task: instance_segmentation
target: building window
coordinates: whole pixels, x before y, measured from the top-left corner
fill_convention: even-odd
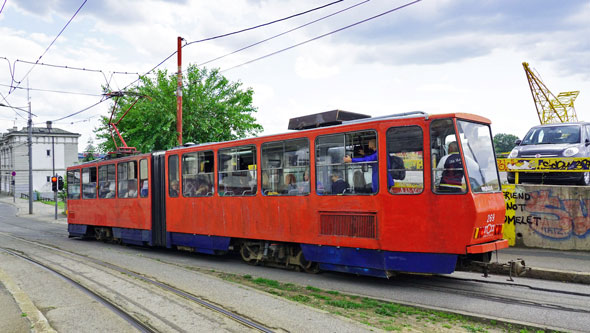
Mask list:
[[[51,150],[47,149],[49,150],[46,150],[46,152],[47,156],[51,156]]]

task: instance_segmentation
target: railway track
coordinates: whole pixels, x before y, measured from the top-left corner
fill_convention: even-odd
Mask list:
[[[572,312],[583,314],[590,314],[590,310],[587,306],[587,300],[590,299],[590,293],[555,289],[539,287],[511,282],[505,282],[453,277],[451,276],[435,276],[424,282],[414,280],[406,282],[406,285],[419,289],[438,292],[450,293],[471,298],[475,298],[512,305],[516,304],[544,309]],[[512,293],[505,293],[511,295],[503,295],[503,290],[497,290],[489,291],[489,287],[482,291],[482,285],[490,285],[497,286],[501,288],[518,288],[523,290],[518,298],[514,297]],[[535,293],[536,300],[527,296],[531,291]],[[563,302],[566,298],[569,303]],[[540,302],[538,298],[545,300]],[[575,307],[572,303],[578,304]]]
[[[0,250],[52,272],[83,291],[104,305],[127,322],[132,326],[143,332],[155,332],[169,328],[176,330],[185,330],[179,324],[170,322],[151,308],[138,302],[133,302],[130,295],[121,294],[121,290],[115,290],[106,286],[104,280],[120,279],[126,275],[125,281],[115,283],[119,285],[128,284],[130,280],[135,282],[135,291],[141,293],[144,288],[144,294],[151,294],[155,289],[159,290],[160,297],[166,298],[167,303],[177,307],[181,311],[186,308],[186,302],[224,317],[246,328],[261,332],[273,332],[272,329],[219,305],[214,304],[197,296],[168,284],[163,283],[149,277],[98,259],[87,257],[68,250],[61,249],[38,242],[25,239],[17,236],[0,233],[0,235],[33,245],[58,255],[58,258],[47,256],[42,259],[37,258],[6,248],[0,247]],[[108,274],[108,278],[100,279],[94,283],[81,276],[93,274],[100,275]],[[89,273],[77,274],[76,267],[84,267],[78,271],[92,271],[101,270],[97,273]],[[112,299],[125,299],[125,305],[119,304]],[[149,319],[157,324],[146,322],[145,317]],[[143,312],[143,316],[137,314]],[[104,294],[110,294],[110,297]]]
[[[61,278],[85,293],[92,298],[105,306],[132,326],[142,332],[158,332],[143,322],[135,318],[134,316],[112,302],[108,299],[93,291],[64,274],[39,261],[26,256],[11,249],[0,247],[0,251],[7,253],[40,267],[48,271]]]

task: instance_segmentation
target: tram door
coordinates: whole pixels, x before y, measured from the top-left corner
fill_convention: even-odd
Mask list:
[[[166,238],[166,216],[165,193],[165,156],[163,152],[161,153],[156,153],[152,155],[152,210],[152,244],[155,246],[160,246],[167,247]]]

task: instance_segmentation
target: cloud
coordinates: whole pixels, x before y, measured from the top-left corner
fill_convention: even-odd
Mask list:
[[[312,79],[327,78],[338,74],[340,70],[339,66],[335,65],[330,65],[318,63],[317,61],[310,57],[305,57],[301,56],[296,59],[295,65],[295,71],[297,75],[303,78],[308,79]]]

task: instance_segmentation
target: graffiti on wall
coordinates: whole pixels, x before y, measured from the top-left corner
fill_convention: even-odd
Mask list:
[[[527,224],[531,230],[543,237],[555,240],[564,240],[572,237],[585,238],[590,234],[590,198],[580,199],[581,198],[569,199],[564,199],[554,194],[552,189],[523,193],[505,193],[505,199],[520,199],[509,202],[506,200],[507,207],[517,213],[511,216],[506,215],[505,223],[510,224]]]
[[[590,159],[586,158],[575,158],[526,158],[498,159],[497,163],[499,171],[532,171],[537,172],[541,171],[548,172],[578,172],[582,170],[590,170]]]

